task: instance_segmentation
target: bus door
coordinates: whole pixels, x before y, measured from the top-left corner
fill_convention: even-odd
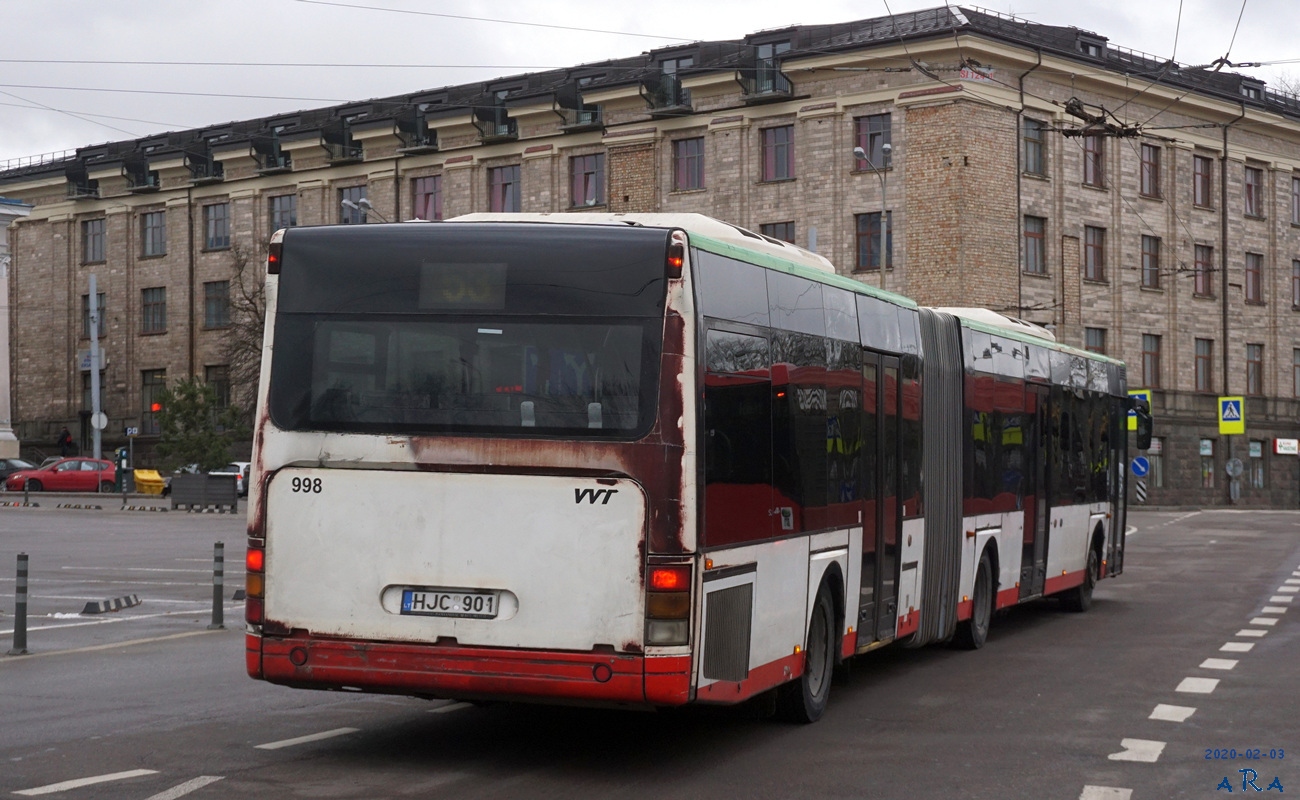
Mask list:
[[[1029,435],[1024,444],[1024,452],[1028,461],[1025,471],[1027,482],[1025,487],[1024,528],[1019,597],[1023,599],[1043,594],[1045,581],[1049,513],[1048,468],[1050,461],[1049,444],[1050,440],[1048,407],[1049,387],[1027,383],[1025,397]]]
[[[898,505],[900,473],[900,406],[899,361],[897,357],[865,352],[863,367],[862,465],[863,469],[863,546],[857,647],[894,639],[897,623],[897,594],[901,516]]]

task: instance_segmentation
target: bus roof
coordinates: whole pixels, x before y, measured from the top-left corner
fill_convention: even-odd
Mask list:
[[[692,244],[720,255],[740,256],[763,267],[775,269],[878,298],[903,307],[914,308],[918,305],[909,298],[883,290],[838,274],[832,262],[820,255],[788,242],[753,232],[743,228],[702,214],[688,213],[496,213],[478,212],[451,218],[447,222],[517,222],[614,225],[625,225],[682,229],[687,232]]]

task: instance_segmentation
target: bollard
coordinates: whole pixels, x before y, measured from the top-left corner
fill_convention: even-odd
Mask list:
[[[224,570],[224,543],[219,541],[214,544],[213,581],[213,599],[212,622],[208,627],[209,630],[215,630],[224,629],[223,616]]]
[[[28,555],[20,552],[17,557],[17,577],[15,597],[15,618],[12,648],[8,651],[8,655],[23,655],[28,654],[26,647],[26,622],[28,598]]]

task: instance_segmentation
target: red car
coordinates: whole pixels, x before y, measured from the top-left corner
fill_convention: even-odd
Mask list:
[[[9,491],[20,491],[25,488],[31,491],[112,492],[115,484],[115,466],[111,461],[85,458],[65,458],[38,469],[24,470],[10,474],[5,480],[5,488]]]

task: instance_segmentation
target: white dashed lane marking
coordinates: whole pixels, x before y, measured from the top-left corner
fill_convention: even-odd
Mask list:
[[[1153,763],[1157,761],[1166,745],[1164,742],[1136,739],[1122,739],[1121,746],[1125,750],[1108,756],[1108,760]]]
[[[1235,635],[1241,637],[1263,637],[1269,631],[1262,629],[1243,629],[1238,631]]]
[[[301,744],[319,741],[356,732],[357,728],[345,727],[323,732],[254,746],[256,749],[273,750],[285,748]]]
[[[200,776],[189,781],[184,782],[165,791],[151,796],[145,800],[176,800],[199,789],[223,779],[221,776]]]
[[[1276,618],[1272,618],[1256,617],[1250,621],[1250,625],[1255,625],[1271,627],[1276,625],[1278,621]]]
[[[1176,689],[1177,692],[1189,693],[1206,694],[1212,693],[1219,683],[1219,679],[1187,677],[1181,682]]]
[[[1281,606],[1266,606],[1261,609],[1261,613],[1270,614],[1283,614],[1287,609]]]
[[[1089,785],[1084,787],[1083,791],[1078,800],[1130,800],[1132,793],[1132,789],[1094,786]]]
[[[1291,594],[1300,593],[1300,586],[1286,585],[1278,587],[1277,591],[1284,594],[1289,593]]]
[[[1274,596],[1270,598],[1269,602],[1274,603],[1290,603],[1295,599],[1290,596]]]
[[[1241,653],[1248,652],[1254,647],[1254,643],[1244,642],[1228,642],[1220,648],[1221,651],[1228,652],[1237,652]]]
[[[1208,658],[1200,664],[1200,668],[1220,670],[1231,670],[1238,664],[1238,660],[1228,659]]]
[[[1195,713],[1196,708],[1163,704],[1158,704],[1153,711],[1149,718],[1157,720],[1176,722],[1184,722]]]
[[[156,770],[142,769],[128,771],[76,779],[20,791],[13,793],[22,796],[36,796],[59,793],[75,789],[98,784],[157,774]]]

